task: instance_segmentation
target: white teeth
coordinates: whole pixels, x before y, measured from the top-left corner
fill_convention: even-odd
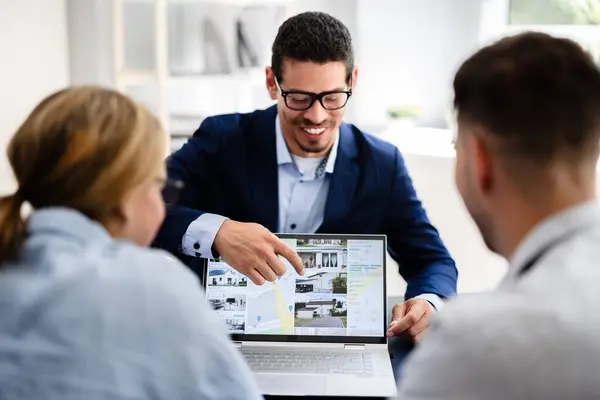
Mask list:
[[[312,135],[318,135],[324,132],[325,130],[325,128],[315,128],[309,129],[305,128],[304,130],[308,133]]]

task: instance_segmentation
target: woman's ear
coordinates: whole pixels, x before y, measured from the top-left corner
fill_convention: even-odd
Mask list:
[[[124,197],[108,214],[103,220],[102,223],[113,237],[122,237],[123,235],[131,214],[133,205],[131,193],[127,193]]]

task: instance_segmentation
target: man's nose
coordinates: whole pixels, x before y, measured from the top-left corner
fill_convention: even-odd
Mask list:
[[[309,120],[315,125],[319,125],[327,119],[329,115],[327,110],[323,108],[320,102],[318,100],[313,103],[311,107],[304,112],[304,117]]]

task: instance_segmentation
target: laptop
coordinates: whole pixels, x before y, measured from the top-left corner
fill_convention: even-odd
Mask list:
[[[300,276],[286,260],[287,273],[274,281],[258,286],[220,260],[208,260],[203,282],[208,301],[227,326],[234,342],[244,356],[254,375],[263,394],[292,396],[389,397],[396,395],[396,386],[387,345],[386,326],[386,237],[381,235],[288,234],[277,235],[298,253],[304,265],[304,276]]]

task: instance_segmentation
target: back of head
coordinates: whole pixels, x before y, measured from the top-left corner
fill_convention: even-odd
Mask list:
[[[584,169],[588,173],[595,170],[600,140],[600,72],[593,60],[580,46],[571,40],[553,37],[544,33],[528,32],[502,39],[478,51],[461,66],[454,79],[454,105],[460,122],[479,127],[476,131],[483,134],[491,149],[506,166],[506,170],[515,181],[528,179],[526,186],[532,184],[528,171],[542,174],[556,167],[570,169],[576,174]]]
[[[341,62],[345,64],[347,73],[347,82],[350,81],[354,65],[354,59],[351,35],[346,26],[339,20],[328,14],[320,12],[304,12],[289,18],[280,26],[272,47],[272,56],[271,67],[279,82],[283,83],[283,63],[285,59],[297,61],[307,61],[322,64],[333,62]]]
[[[84,86],[64,89],[45,98],[25,120],[9,143],[7,154],[18,185],[17,193],[0,199],[0,262],[4,261],[17,251],[24,236],[25,227],[21,215],[21,206],[25,201],[35,209],[50,207],[64,207],[76,210],[101,223],[110,218],[118,217],[118,206],[131,189],[155,177],[157,168],[161,168],[165,150],[165,137],[158,121],[150,112],[124,95],[112,90],[91,86]]]

